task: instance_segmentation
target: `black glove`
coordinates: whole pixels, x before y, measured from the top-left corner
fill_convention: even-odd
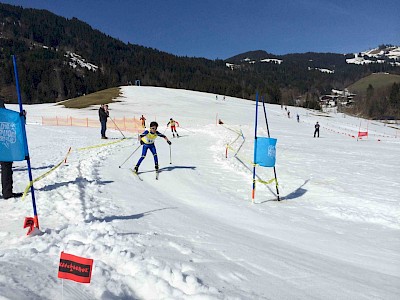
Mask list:
[[[143,145],[145,143],[141,140],[140,139],[140,144]]]
[[[167,142],[170,146],[172,144],[171,141],[168,140]]]

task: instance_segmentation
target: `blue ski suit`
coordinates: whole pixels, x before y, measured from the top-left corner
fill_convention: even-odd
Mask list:
[[[157,131],[154,132],[156,133],[152,133],[148,130],[146,130],[141,134],[140,135],[140,141],[143,146],[142,150],[142,154],[136,165],[138,168],[146,156],[147,150],[150,150],[153,155],[154,159],[155,166],[158,167],[158,162],[157,151],[154,143],[156,138],[159,137],[165,138],[167,137],[163,134]]]

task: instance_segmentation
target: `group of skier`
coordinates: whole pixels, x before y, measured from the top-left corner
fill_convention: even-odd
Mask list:
[[[146,156],[148,149],[153,154],[155,169],[158,173],[159,168],[157,152],[154,142],[157,137],[160,137],[165,139],[170,146],[171,142],[167,136],[157,130],[158,128],[158,122],[152,121],[148,130],[147,129],[139,135],[139,141],[143,146],[142,150],[142,154],[134,168],[134,172],[137,173],[140,165]],[[175,121],[172,117],[167,124],[167,127],[170,126],[173,137],[180,137],[176,130],[176,125],[179,126],[179,122]],[[143,115],[142,116],[144,119]]]
[[[154,121],[149,124],[150,125],[149,129],[146,129],[138,137],[140,143],[143,147],[141,156],[136,164],[134,168],[134,172],[137,173],[140,165],[146,156],[148,149],[153,154],[155,169],[158,173],[159,168],[157,152],[154,141],[158,136],[165,139],[170,146],[171,142],[167,137],[167,136],[157,130],[158,128],[158,123]],[[101,125],[101,139],[107,139],[106,134],[106,124],[109,117],[108,105],[101,105],[98,112]],[[170,126],[172,135],[174,137],[180,137],[176,129],[176,126],[179,126],[179,122],[178,122],[171,117],[166,126]],[[146,119],[143,114],[140,119],[142,127],[146,128]]]
[[[319,138],[319,132],[320,126],[319,122],[316,122],[315,126],[314,124],[314,138],[317,137]],[[285,107],[285,111],[287,111],[287,115],[289,119],[290,117],[290,111],[288,111],[287,107]],[[297,122],[299,123],[300,121],[300,117],[298,113],[296,115]],[[283,109],[283,104],[281,104],[281,109]]]
[[[145,131],[138,136],[140,143],[143,147],[141,156],[135,166],[133,171],[137,174],[141,163],[142,163],[146,156],[148,149],[153,154],[155,169],[158,173],[159,168],[157,152],[154,141],[158,136],[165,139],[170,146],[171,142],[166,135],[158,131],[158,122],[152,121],[149,128],[144,130]],[[107,139],[105,135],[107,118],[109,117],[108,105],[101,105],[99,112],[99,117],[101,124],[101,137]],[[166,126],[170,126],[172,135],[174,137],[180,137],[176,129],[176,126],[179,126],[179,122],[178,122],[171,117]],[[314,137],[319,137],[319,124],[318,121],[315,125]],[[140,119],[142,127],[146,128],[146,119],[143,114]],[[299,123],[299,116],[297,113],[297,120]],[[288,111],[288,116],[290,116],[289,113]]]
[[[180,126],[179,125],[179,122],[176,121],[171,118],[170,117],[170,121],[167,124],[167,128],[170,124],[171,128],[171,131],[173,135],[174,138],[176,133],[177,138],[179,135],[176,130],[176,125]],[[146,119],[143,114],[140,118],[142,128],[146,128],[146,122],[145,124]]]

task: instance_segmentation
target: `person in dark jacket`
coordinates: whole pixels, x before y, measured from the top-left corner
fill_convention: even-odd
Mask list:
[[[14,198],[21,197],[23,193],[14,193],[13,190],[13,175],[12,166],[13,162],[0,162],[1,168],[1,174],[2,194],[4,199]],[[5,108],[4,101],[0,96],[0,109]]]
[[[101,125],[101,138],[103,139],[107,139],[106,134],[106,128],[107,119],[109,116],[109,114],[104,104],[103,103],[99,109],[99,118]]]
[[[315,138],[317,134],[318,139],[319,137],[319,130],[320,126],[318,122],[317,121],[315,125],[314,138]]]

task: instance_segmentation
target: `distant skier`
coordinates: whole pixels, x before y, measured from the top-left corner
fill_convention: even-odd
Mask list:
[[[140,119],[142,127],[144,128],[147,126],[145,124],[146,118],[142,115]]]
[[[315,138],[317,134],[318,139],[319,137],[319,130],[320,126],[318,122],[317,121],[315,125],[314,138]]]
[[[172,119],[174,118],[170,118],[170,120],[167,124],[167,128],[169,124],[171,127],[171,131],[173,135],[174,138],[175,136],[175,134],[176,132],[176,136],[179,137],[179,135],[176,130],[176,124],[177,124],[179,128],[179,122],[178,122],[174,120]]]
[[[297,116],[297,122],[299,122],[299,117],[300,119],[299,114],[297,114],[296,118]]]
[[[155,168],[157,172],[159,169],[158,161],[157,152],[154,142],[157,137],[161,137],[165,139],[169,145],[171,145],[171,141],[163,134],[157,131],[158,126],[157,122],[154,121],[150,123],[150,129],[145,131],[141,134],[139,136],[140,143],[143,145],[142,152],[142,154],[135,167],[134,168],[134,172],[137,173],[140,165],[146,156],[147,150],[150,150],[153,155],[154,158]]]

